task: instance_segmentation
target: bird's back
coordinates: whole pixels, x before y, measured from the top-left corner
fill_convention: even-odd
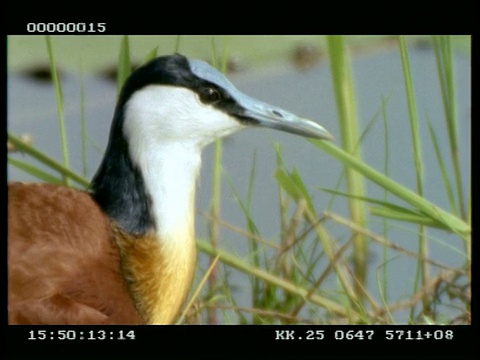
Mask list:
[[[88,193],[49,184],[33,184],[11,183],[8,187],[8,320],[10,324],[135,324],[141,322],[125,281],[121,273],[119,252],[112,236],[108,219]]]

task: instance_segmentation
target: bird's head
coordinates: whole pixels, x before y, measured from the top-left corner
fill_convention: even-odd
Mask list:
[[[322,139],[332,139],[331,135],[323,127],[312,121],[301,118],[284,110],[257,100],[242,93],[221,73],[203,61],[190,59],[176,53],[175,55],[158,57],[133,72],[124,85],[117,108],[117,112],[122,112],[122,130],[129,143],[181,143],[193,145],[202,148],[216,139],[248,126],[260,126],[273,128],[304,136]]]

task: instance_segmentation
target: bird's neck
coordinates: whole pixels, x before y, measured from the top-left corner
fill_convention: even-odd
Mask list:
[[[129,189],[136,192],[145,192],[139,198],[146,198],[152,225],[149,230],[140,234],[133,234],[119,225],[115,235],[121,254],[123,270],[131,292],[139,310],[148,324],[164,324],[173,322],[189,291],[195,270],[196,258],[196,250],[194,232],[194,211],[195,187],[201,161],[200,149],[180,144],[163,144],[149,147],[145,143],[145,147],[130,153],[135,168],[139,170],[142,180],[142,189]]]

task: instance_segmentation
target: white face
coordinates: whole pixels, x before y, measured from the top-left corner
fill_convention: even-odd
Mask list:
[[[127,103],[125,111],[124,132],[131,146],[135,147],[135,143],[141,147],[149,144],[153,145],[157,144],[175,143],[195,146],[200,149],[218,138],[225,136],[242,128],[242,124],[226,113],[212,106],[201,102],[197,94],[192,90],[182,87],[159,85],[150,85],[134,93]]]

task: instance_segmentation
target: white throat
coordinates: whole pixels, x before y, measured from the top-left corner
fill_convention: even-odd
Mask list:
[[[200,149],[182,144],[163,144],[151,149],[140,151],[137,161],[142,173],[147,193],[151,198],[152,213],[154,218],[157,235],[164,241],[171,239],[180,239],[187,235],[193,236],[195,192],[196,180],[198,176],[201,163]]]

